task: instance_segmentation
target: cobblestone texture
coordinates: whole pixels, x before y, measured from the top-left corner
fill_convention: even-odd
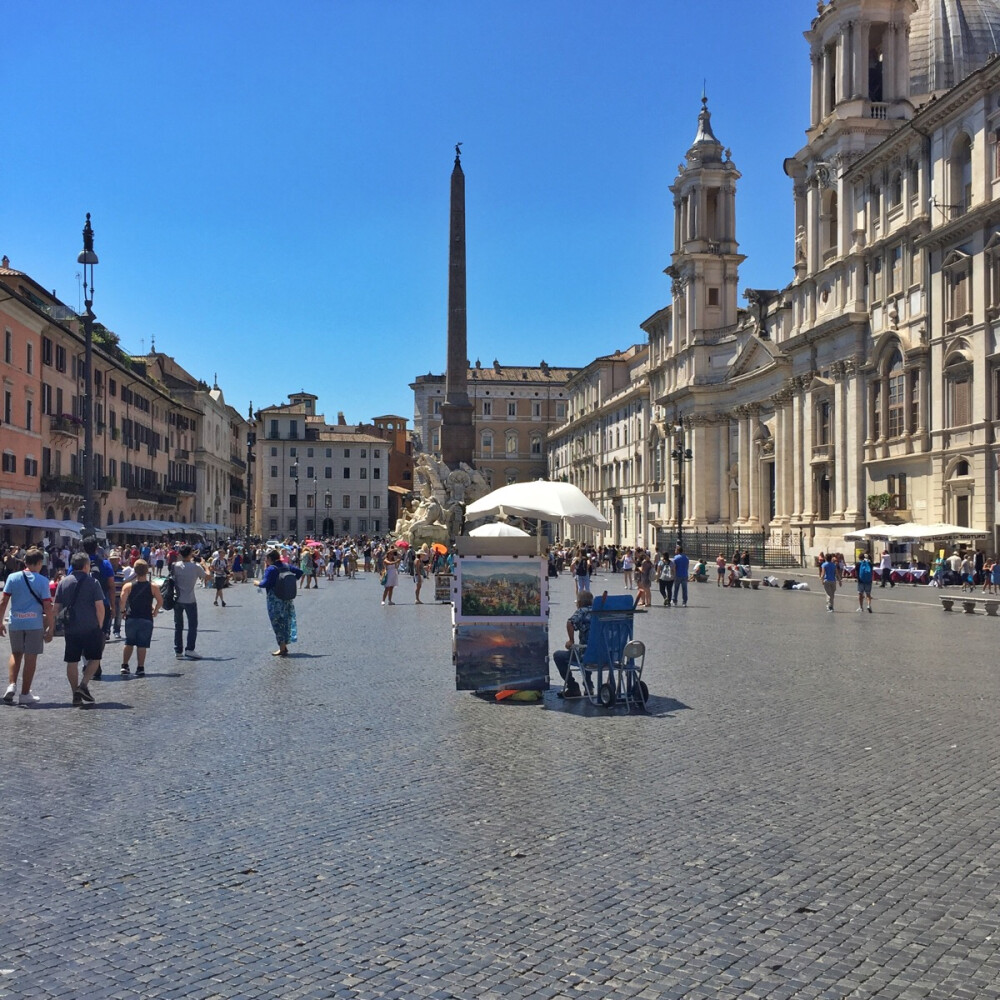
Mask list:
[[[72,710],[55,644],[40,661],[37,709],[1,708],[3,919],[0,923],[0,998],[316,998],[755,1000],[1000,998],[998,620],[942,613],[927,590],[876,591],[876,614],[855,614],[853,588],[844,587],[836,615],[825,614],[820,593],[736,592],[695,585],[688,610],[656,608],[637,618],[636,635],[646,641],[650,712],[642,717],[563,703],[550,691],[543,706],[496,705],[454,691],[448,608],[415,605],[404,581],[398,607],[379,607],[375,580],[339,581],[298,597],[301,639],[288,661],[275,661],[262,598],[245,586],[230,590],[228,609],[215,608],[201,591],[201,663],[174,661],[167,622],[157,627],[146,680],[116,678],[120,644],[110,645],[94,709]],[[573,598],[567,576],[554,583],[552,645],[559,644]],[[620,590],[620,578],[598,577],[596,589]]]

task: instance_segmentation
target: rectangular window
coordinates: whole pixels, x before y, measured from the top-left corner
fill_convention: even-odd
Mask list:
[[[325,457],[329,459],[330,458],[332,458],[332,448],[326,448],[325,451]]]
[[[46,383],[42,383],[42,411],[43,415],[48,415],[52,413],[52,387]]]
[[[951,426],[965,426],[971,422],[970,409],[970,381],[967,376],[952,381],[953,417]]]
[[[314,467],[310,466],[307,466],[306,473],[306,478],[311,479],[315,477]]]
[[[374,468],[372,471],[372,478],[376,480],[380,480],[380,472],[381,472],[380,468]]]
[[[343,509],[350,509],[351,504],[350,501],[350,496],[345,493],[342,497],[342,505]]]
[[[905,431],[905,375],[902,373],[891,376],[888,381],[888,437],[896,437],[902,435]]]
[[[350,467],[343,467],[343,479],[347,480],[351,478],[351,471]]]
[[[566,415],[566,402],[556,402],[556,415],[557,419],[565,419]]]
[[[324,472],[324,479],[332,479],[332,467],[325,467]]]
[[[29,431],[33,430],[33,400],[27,399],[25,405],[25,428]]]
[[[278,449],[276,447],[272,447],[271,450],[271,457],[277,457],[278,453]]]
[[[351,518],[342,518],[342,532],[348,535],[351,531]]]
[[[897,508],[904,509],[908,509],[907,496],[907,474],[900,474],[897,479],[896,498],[896,504]]]
[[[278,527],[278,518],[273,517],[269,519],[270,529],[272,534],[276,532]]]
[[[365,468],[361,468],[360,471],[359,476],[360,474],[360,479],[367,479],[367,471],[369,471]]]
[[[492,404],[491,400],[483,400],[482,407],[482,416],[492,416]]]
[[[310,494],[306,494],[307,502],[307,509],[312,509],[314,506],[314,495]]]
[[[42,364],[48,366],[52,366],[53,362],[53,342],[50,338],[42,336]]]
[[[375,459],[379,459],[381,456],[381,449],[376,448],[373,452],[373,455]]]
[[[272,508],[278,508],[278,494],[270,494],[270,502],[269,506]]]
[[[532,417],[538,418],[541,417],[541,401],[532,401]]]
[[[288,506],[291,508],[297,508],[297,494],[289,494],[289,501]]]
[[[271,478],[278,478],[278,465],[271,465]]]
[[[294,446],[289,449],[289,456],[292,458],[296,458],[297,454],[297,450]]]
[[[116,380],[113,378],[109,378],[108,383],[108,390],[109,396],[114,397],[116,396]]]
[[[289,423],[289,439],[298,439],[298,420],[292,419]]]
[[[881,383],[877,382],[872,385],[872,404],[873,408],[872,417],[872,436],[874,440],[880,439],[882,435],[881,402]]]
[[[507,413],[508,417],[516,417],[517,413],[517,406],[516,401],[508,401],[507,409]]]
[[[380,509],[380,497],[376,495],[372,497],[372,509]]]
[[[910,375],[910,428],[911,433],[917,433],[920,423],[920,385],[919,372],[913,371]]]
[[[5,363],[9,365],[13,363],[13,335],[11,329],[5,329],[5,338],[4,357]]]
[[[274,438],[279,438],[279,421],[276,419],[270,419],[270,426],[269,437]]]
[[[436,398],[433,402],[432,413],[438,416],[441,412],[442,400]]]
[[[26,370],[27,374],[33,374],[34,362],[34,351],[32,342],[28,342],[26,345]]]
[[[4,391],[4,401],[3,422],[8,425],[12,423],[12,395],[10,391]]]
[[[367,458],[367,449],[363,447],[360,451],[360,456],[362,459]]]
[[[8,473],[16,473],[16,458],[14,454],[6,452],[3,453],[3,472]]]
[[[367,509],[367,497],[362,495],[359,499],[359,509]]]
[[[310,448],[307,449],[307,458],[313,458],[314,456],[314,449],[310,447]]]
[[[720,299],[718,287],[709,287],[707,291],[708,295],[707,302],[708,306],[717,307]]]
[[[889,250],[888,255],[888,293],[893,294],[903,290],[903,250],[901,245],[897,245]]]
[[[350,449],[345,447],[344,452],[344,458],[350,458],[351,456]]]

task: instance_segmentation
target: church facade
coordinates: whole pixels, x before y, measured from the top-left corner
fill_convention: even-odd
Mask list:
[[[997,551],[1000,402],[1000,59],[1000,0],[833,0],[821,6],[806,35],[812,64],[811,118],[805,146],[784,162],[795,204],[795,232],[790,235],[793,280],[782,288],[744,290],[744,305],[738,301],[737,182],[740,176],[730,152],[714,135],[706,99],[699,116],[697,135],[674,179],[674,250],[668,267],[673,301],[641,323],[649,339],[648,374],[651,412],[646,469],[662,471],[649,482],[647,531],[681,521],[693,529],[721,526],[762,532],[770,541],[807,552],[848,549],[844,534],[865,525],[897,521],[946,522],[992,533],[986,548]]]

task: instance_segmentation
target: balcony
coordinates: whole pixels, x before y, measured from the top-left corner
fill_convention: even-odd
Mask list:
[[[177,497],[176,493],[170,492],[163,492],[135,487],[128,487],[126,490],[126,497],[131,500],[137,500],[149,502],[163,506],[176,506],[177,501]]]
[[[231,482],[230,487],[230,494],[233,499],[244,500],[246,497],[245,487],[241,484]]]
[[[197,491],[194,479],[187,480],[183,479],[170,479],[167,483],[167,489],[176,493],[195,494]]]
[[[895,494],[883,493],[869,495],[867,499],[869,512],[873,515],[885,520],[909,520],[909,511],[906,494]]]
[[[186,449],[178,448],[174,450],[174,461],[188,461],[190,457],[190,452]]]
[[[54,493],[83,498],[83,477],[58,475],[54,476],[42,476],[41,485],[42,492],[49,493]]]
[[[234,453],[231,453],[230,460],[231,464],[242,470],[246,470],[246,461],[238,455]]]
[[[69,438],[78,439],[82,430],[83,424],[79,418],[66,414],[62,414],[51,417],[50,426],[50,431],[53,436],[64,436]]]
[[[813,445],[812,450],[812,462],[817,463],[823,463],[831,461],[834,457],[835,450],[833,444],[828,443],[826,444]]]

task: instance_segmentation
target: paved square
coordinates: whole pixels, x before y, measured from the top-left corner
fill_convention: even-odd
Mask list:
[[[336,581],[297,598],[301,638],[288,661],[276,661],[262,597],[246,585],[227,591],[229,608],[212,608],[208,591],[199,591],[202,662],[174,660],[168,617],[156,628],[146,679],[118,680],[119,643],[109,645],[93,710],[70,709],[58,639],[40,660],[37,709],[0,708],[0,747],[4,763],[0,997],[287,998],[686,998],[1000,998],[1000,780],[1000,620],[943,613],[929,590],[876,588],[875,614],[857,614],[853,584],[845,584],[834,615],[824,613],[821,592],[735,592],[694,584],[688,609],[655,608],[637,618],[636,635],[647,643],[648,717],[564,704],[550,691],[543,706],[496,705],[454,691],[448,607],[412,604],[412,586],[403,580],[397,607],[380,607],[376,580]],[[572,602],[571,579],[553,585],[551,646],[560,644]],[[620,593],[620,577],[604,576],[594,586]]]

